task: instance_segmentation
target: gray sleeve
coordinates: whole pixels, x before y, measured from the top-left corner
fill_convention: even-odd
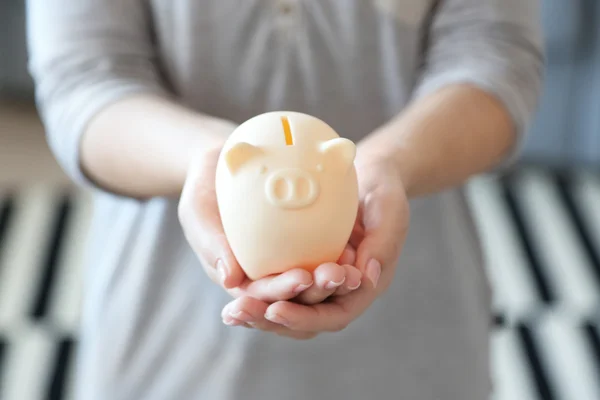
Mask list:
[[[166,93],[156,66],[154,49],[151,39],[146,2],[142,0],[28,0],[26,4],[27,18],[27,35],[29,55],[29,70],[35,83],[37,106],[46,131],[49,145],[62,167],[76,183],[92,185],[81,172],[79,161],[79,142],[88,122],[102,108],[124,96],[143,92]]]
[[[538,0],[440,0],[434,13],[428,33],[429,37],[424,56],[422,74],[414,94],[417,98],[448,84],[459,83],[466,83],[474,85],[497,97],[510,113],[518,134],[518,140],[513,152],[505,161],[504,166],[510,164],[520,152],[526,131],[537,108],[537,104],[540,93],[544,58],[539,5]]]

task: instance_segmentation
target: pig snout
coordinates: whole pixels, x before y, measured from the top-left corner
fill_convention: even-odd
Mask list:
[[[295,168],[277,170],[267,178],[265,189],[267,200],[273,205],[281,208],[294,209],[306,207],[314,203],[319,194],[319,184],[309,173],[301,169]]]

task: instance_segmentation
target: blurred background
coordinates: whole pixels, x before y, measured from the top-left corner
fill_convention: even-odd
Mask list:
[[[600,174],[600,3],[596,0],[542,0],[547,59],[543,97],[519,164],[503,176],[480,176],[468,184],[467,191],[484,241],[488,272],[493,285],[496,316],[492,357],[497,400],[600,400]],[[71,383],[79,317],[81,258],[91,207],[88,194],[73,188],[57,166],[45,143],[43,131],[33,105],[33,88],[26,65],[24,5],[20,0],[1,0],[0,5],[0,400],[72,399]]]

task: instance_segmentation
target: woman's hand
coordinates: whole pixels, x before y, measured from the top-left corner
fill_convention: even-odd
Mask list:
[[[329,296],[347,294],[360,286],[362,274],[353,266],[356,254],[349,245],[337,263],[322,264],[312,274],[304,269],[296,269],[254,281],[247,277],[237,261],[225,236],[218,208],[215,189],[215,174],[222,143],[211,148],[203,150],[191,163],[182,193],[178,209],[179,218],[187,241],[198,256],[207,274],[211,280],[220,285],[231,295],[236,298],[249,296],[266,304],[294,298],[299,303],[312,304],[320,302]]]
[[[362,314],[391,284],[397,262],[407,234],[409,223],[409,205],[400,174],[393,162],[382,159],[360,159],[360,152],[356,162],[359,181],[360,203],[358,218],[349,245],[356,250],[356,266],[363,274],[361,287],[342,296],[332,296],[328,301],[307,305],[289,301],[277,301],[272,304],[249,296],[241,296],[228,304],[222,311],[223,322],[229,325],[238,325],[256,328],[299,339],[309,339],[321,332],[340,331]]]

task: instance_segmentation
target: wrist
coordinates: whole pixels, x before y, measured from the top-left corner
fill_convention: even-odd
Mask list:
[[[398,135],[391,135],[383,130],[375,132],[359,144],[355,164],[358,171],[365,170],[385,171],[400,182],[405,190],[407,197],[411,197],[416,168],[416,162],[415,151],[411,152],[409,147],[398,139]]]

